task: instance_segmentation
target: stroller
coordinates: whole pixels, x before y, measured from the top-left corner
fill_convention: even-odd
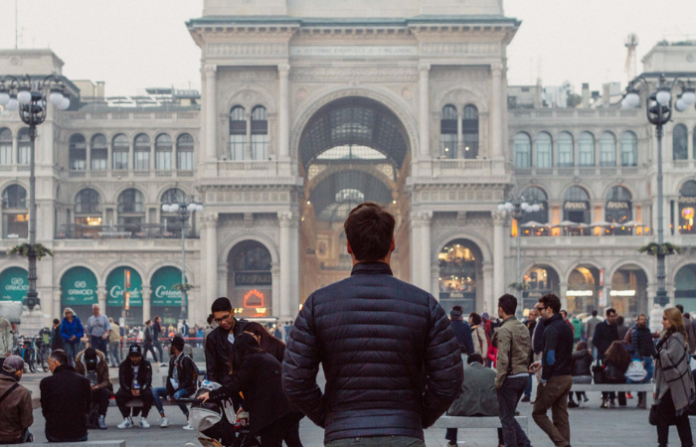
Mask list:
[[[260,441],[250,433],[248,426],[247,419],[238,418],[233,404],[230,400],[215,402],[208,401],[202,404],[197,398],[200,394],[214,390],[221,386],[217,383],[207,381],[203,381],[194,398],[177,400],[176,402],[191,403],[189,422],[193,428],[202,435],[198,438],[203,447],[261,447]]]

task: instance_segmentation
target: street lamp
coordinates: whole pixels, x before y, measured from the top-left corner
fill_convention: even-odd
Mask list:
[[[162,205],[162,211],[166,213],[176,213],[177,217],[181,224],[182,258],[182,266],[181,270],[182,274],[181,285],[180,289],[182,294],[181,303],[180,318],[181,322],[187,318],[187,284],[186,280],[185,245],[185,225],[192,213],[196,211],[203,211],[203,205],[193,201],[193,196],[188,201],[185,195],[177,202]]]
[[[499,204],[498,207],[499,211],[509,214],[517,221],[517,269],[516,282],[519,294],[522,282],[521,265],[521,228],[520,224],[522,220],[528,212],[538,212],[541,208],[539,204],[529,204],[525,199],[523,195],[518,198],[515,198],[511,201]]]
[[[37,258],[35,250],[36,238],[35,159],[35,142],[37,131],[36,127],[45,121],[49,102],[61,110],[66,110],[70,105],[70,100],[66,92],[62,77],[55,75],[46,76],[43,80],[34,80],[27,74],[22,78],[6,75],[0,78],[0,105],[11,111],[18,110],[21,120],[29,126],[29,133],[31,144],[30,150],[29,211],[29,244],[28,261],[29,265],[28,278],[29,285],[25,303],[30,310],[40,304],[36,287],[37,279],[36,262]]]
[[[652,125],[656,126],[658,171],[657,178],[658,211],[657,222],[657,290],[654,302],[663,307],[669,302],[665,285],[666,272],[665,267],[665,254],[663,250],[664,238],[663,211],[663,183],[662,160],[662,148],[663,126],[671,120],[673,107],[681,113],[696,102],[696,93],[689,80],[685,82],[676,77],[671,83],[666,82],[665,75],[661,75],[656,85],[656,90],[650,94],[650,84],[642,75],[631,82],[621,103],[623,109],[632,109],[638,107],[641,101],[640,92],[635,85],[641,83],[646,91],[645,99],[647,119]],[[682,93],[674,102],[672,92],[678,81],[681,85]]]

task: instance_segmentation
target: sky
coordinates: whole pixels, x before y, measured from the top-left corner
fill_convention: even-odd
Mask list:
[[[200,88],[200,51],[186,29],[185,21],[201,15],[203,0],[18,0],[19,48],[52,48],[65,63],[64,74],[71,79],[86,79],[106,82],[106,96],[133,95],[143,92],[146,87]],[[522,24],[508,49],[508,81],[510,85],[533,84],[540,76],[544,85],[559,85],[568,80],[578,92],[582,83],[589,82],[591,90],[601,90],[601,84],[610,81],[626,82],[625,67],[627,52],[623,41],[630,32],[638,35],[638,72],[642,67],[640,60],[656,42],[664,39],[675,40],[696,39],[696,0],[535,0],[504,0],[505,15],[521,20]],[[0,48],[13,48],[15,44],[15,0],[0,0]]]

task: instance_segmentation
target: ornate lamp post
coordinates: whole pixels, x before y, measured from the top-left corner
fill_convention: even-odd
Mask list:
[[[40,303],[36,287],[37,279],[36,263],[37,255],[35,250],[36,240],[35,159],[35,141],[37,133],[37,126],[45,121],[49,102],[61,110],[66,110],[70,105],[70,100],[66,93],[62,77],[55,75],[46,76],[43,80],[34,80],[28,74],[21,78],[17,78],[13,76],[3,76],[0,80],[0,105],[11,111],[18,110],[21,120],[29,126],[29,134],[31,143],[29,164],[30,168],[29,195],[29,246],[28,261],[29,265],[28,276],[29,286],[25,302],[30,311]]]
[[[665,285],[666,272],[665,267],[665,258],[666,254],[663,249],[664,242],[663,203],[662,137],[664,133],[663,126],[671,120],[673,108],[681,113],[696,102],[696,93],[690,81],[680,81],[678,77],[670,83],[666,81],[665,76],[661,75],[656,85],[655,91],[651,92],[650,83],[642,75],[631,82],[621,103],[623,109],[632,109],[640,106],[641,101],[640,92],[635,86],[640,83],[644,88],[647,120],[656,127],[657,147],[657,202],[658,213],[657,220],[657,290],[654,302],[663,307],[669,302]],[[682,92],[674,102],[672,91],[678,82],[682,85]]]
[[[177,213],[177,218],[181,223],[182,258],[182,269],[181,267],[182,276],[180,290],[182,294],[180,315],[179,319],[182,321],[187,318],[187,292],[189,285],[186,280],[186,266],[185,261],[186,257],[185,250],[185,227],[186,223],[193,212],[203,210],[203,205],[193,201],[193,196],[188,201],[185,195],[178,203],[162,204],[162,210],[166,213]]]

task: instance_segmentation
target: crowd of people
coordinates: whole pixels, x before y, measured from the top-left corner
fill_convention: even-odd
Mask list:
[[[45,434],[49,442],[80,442],[88,439],[88,428],[107,429],[105,418],[112,395],[123,419],[118,429],[135,427],[150,428],[148,417],[153,404],[157,409],[161,428],[170,426],[162,401],[176,402],[188,421],[184,430],[195,430],[226,447],[233,444],[240,424],[265,447],[302,447],[299,428],[303,416],[324,429],[324,443],[328,446],[425,446],[423,430],[433,425],[445,413],[451,416],[500,418],[499,446],[532,446],[516,417],[520,403],[531,402],[533,420],[557,447],[571,446],[569,409],[583,404],[587,398],[583,393],[571,393],[574,384],[601,383],[643,383],[655,379],[654,405],[648,421],[656,426],[659,446],[667,446],[669,425],[676,425],[683,446],[693,446],[688,415],[696,396],[689,360],[695,348],[694,326],[681,308],[664,309],[661,332],[650,332],[645,315],[640,315],[631,327],[610,308],[602,321],[596,311],[585,321],[566,315],[556,294],[543,295],[524,321],[517,320],[518,299],[508,293],[498,298],[496,315],[471,313],[465,321],[463,309],[456,305],[448,316],[432,295],[393,277],[389,262],[394,248],[394,217],[378,205],[367,203],[352,210],[344,226],[354,266],[350,278],[317,290],[307,298],[292,327],[273,333],[257,322],[235,318],[231,301],[223,296],[213,302],[207,328],[165,328],[158,316],[140,329],[123,330],[95,306],[85,326],[68,307],[62,321],[55,320],[48,364],[52,375],[41,380],[41,409],[46,422]],[[10,356],[3,360],[0,380],[0,443],[13,444],[31,441],[32,409],[30,392],[19,384],[25,371],[22,357]],[[169,353],[164,387],[155,387],[148,352],[155,363],[165,361],[165,349]],[[204,347],[206,381],[190,354],[191,345]],[[191,415],[200,408],[219,412],[220,417],[203,425]],[[118,365],[118,388],[115,393],[109,375],[109,365]],[[602,396],[602,408],[614,408],[616,396],[609,392]],[[450,446],[457,445],[458,429],[450,428],[444,434]],[[320,365],[327,381],[323,391],[316,383]],[[646,409],[647,395],[638,393],[638,406]],[[128,345],[124,360],[120,358],[121,344]],[[619,393],[619,405],[625,404],[627,396]],[[534,381],[537,394],[531,399]]]

